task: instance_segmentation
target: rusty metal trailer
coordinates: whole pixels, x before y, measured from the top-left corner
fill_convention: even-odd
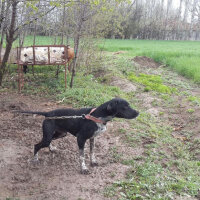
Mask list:
[[[12,63],[13,64],[17,64],[18,66],[18,90],[20,93],[24,85],[24,81],[23,66],[26,65],[26,66],[30,65],[34,66],[32,65],[64,65],[65,67],[65,90],[67,87],[67,62],[68,64],[67,55],[67,46],[65,45],[32,45],[34,46],[21,47],[17,47],[17,49],[16,54],[17,54],[16,58],[16,62]],[[42,61],[38,59],[38,52],[36,52],[40,49],[44,51],[45,51],[45,56],[46,56],[45,60]],[[28,49],[30,53],[31,51],[31,62],[30,60],[28,61],[25,59],[24,58],[28,56],[26,53],[23,56],[22,54]],[[54,54],[55,57],[56,52],[57,50],[57,57],[58,58],[54,57],[54,61],[52,58]],[[58,57],[59,54],[59,59]]]

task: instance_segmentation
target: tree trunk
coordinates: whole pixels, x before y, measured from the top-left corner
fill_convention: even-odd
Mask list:
[[[174,36],[174,40],[181,40],[182,38],[182,34],[184,33],[181,33],[181,20],[182,22],[181,17],[182,9],[183,5],[182,7],[183,1],[184,0],[180,0],[180,2],[179,6],[176,20],[176,25],[177,23],[175,30],[174,29],[175,33]]]
[[[12,47],[12,43],[8,43],[6,46],[6,50],[4,55],[3,60],[0,67],[1,67],[0,70],[0,87],[2,84],[3,76],[5,71],[6,65],[6,63],[9,57],[10,52]]]
[[[184,36],[184,40],[188,40],[189,39],[188,35],[189,36],[188,32],[187,23],[188,14],[189,0],[185,0],[184,11],[184,15],[183,19],[185,32]]]
[[[77,33],[75,38],[74,39],[74,44],[75,56],[73,65],[72,69],[72,73],[70,85],[71,89],[73,86],[73,82],[76,70],[77,61],[79,53],[79,49],[80,35],[83,22],[82,18],[81,21],[80,21],[77,29]]]
[[[37,20],[34,24],[34,31],[33,35],[34,33],[33,38],[33,45],[37,44],[36,43],[36,39],[37,25]]]
[[[0,31],[5,17],[4,13],[5,11],[5,1],[3,1],[1,5],[1,9],[0,18]]]
[[[169,26],[168,25],[169,21],[168,23],[169,15],[169,14],[172,4],[172,0],[167,0],[167,8],[165,22],[165,28],[164,39],[166,39],[168,37],[167,34],[169,30],[168,29]]]
[[[15,30],[15,24],[16,20],[17,8],[18,1],[14,0],[13,0],[12,5],[12,11],[11,22],[8,33],[6,34],[6,38],[7,42],[4,56],[2,62],[0,66],[0,87],[2,84],[3,76],[5,71],[7,60],[8,62],[9,55],[12,47],[13,41],[17,38],[14,38]]]
[[[78,32],[76,37],[74,41],[75,45],[74,43],[75,56],[72,70],[72,73],[70,85],[71,89],[73,87],[73,83],[76,70],[77,60],[79,53],[79,48],[80,36],[79,32]]]
[[[4,37],[6,33],[6,25],[7,27],[6,21],[8,20],[4,19],[6,20],[2,20],[1,25],[1,30],[2,28],[1,32],[1,36],[0,47],[0,64],[2,60],[2,58],[1,54],[3,45]],[[1,17],[4,18],[6,16],[8,16],[10,4],[11,3],[7,2],[6,10],[5,11],[1,10]],[[5,1],[3,1],[2,4],[2,9],[6,9],[4,8],[5,4]],[[4,7],[3,5],[4,3]]]
[[[160,20],[161,18],[160,29],[159,36],[160,34],[159,39],[164,39],[164,35],[163,37],[164,33],[164,22],[165,24],[164,19],[164,0],[162,0],[161,3]]]
[[[64,43],[64,35],[65,25],[66,11],[66,7],[64,4],[63,11],[63,18],[62,22],[61,35],[62,33],[61,38],[61,45],[65,44]]]
[[[0,45],[0,62],[1,64],[2,56],[2,50],[3,44],[5,33],[5,28],[3,28],[2,31]]]
[[[189,39],[192,39],[193,35],[192,37],[193,32],[193,28],[195,16],[195,9],[197,4],[197,0],[193,0],[192,7],[191,16],[191,20],[189,30]]]

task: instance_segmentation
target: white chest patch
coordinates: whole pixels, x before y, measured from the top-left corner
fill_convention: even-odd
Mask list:
[[[107,129],[106,125],[99,123],[97,123],[98,128],[97,131],[96,130],[93,136],[94,137],[95,137],[100,134],[106,131]]]

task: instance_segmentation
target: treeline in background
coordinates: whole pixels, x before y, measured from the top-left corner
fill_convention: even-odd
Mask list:
[[[50,36],[48,35],[60,36],[64,39],[70,38],[79,32],[83,35],[89,35],[95,37],[99,36],[107,38],[134,39],[147,39],[170,40],[200,40],[200,0],[139,0],[129,1],[111,0],[107,1],[103,0],[81,0],[77,1],[57,0],[46,0],[48,1],[40,0],[33,1],[23,0],[1,0],[0,27],[2,36],[4,35],[5,29],[10,23],[12,15],[12,2],[18,2],[16,14],[16,26],[19,26],[20,31],[20,35],[26,34],[27,35],[33,34],[37,35]]]

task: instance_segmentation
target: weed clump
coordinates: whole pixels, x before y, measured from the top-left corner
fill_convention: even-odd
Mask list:
[[[137,77],[132,71],[130,74],[129,72],[128,79],[131,81],[139,83],[147,87],[144,88],[145,93],[146,92],[151,91],[155,91],[161,93],[165,93],[170,94],[176,91],[176,89],[168,86],[164,85],[162,80],[160,76],[156,75],[151,75],[140,73]]]
[[[189,101],[195,104],[200,106],[200,98],[195,96],[189,96],[188,99]]]

